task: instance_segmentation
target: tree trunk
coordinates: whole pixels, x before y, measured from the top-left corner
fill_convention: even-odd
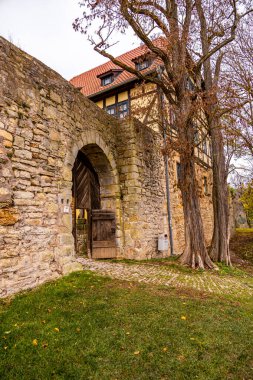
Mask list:
[[[180,263],[188,265],[193,268],[198,268],[202,269],[207,268],[212,269],[216,267],[209,257],[205,242],[202,217],[201,218],[198,190],[198,185],[196,180],[194,164],[195,165],[193,155],[190,159],[181,153],[180,158],[181,170],[180,185],[182,196],[184,214],[185,232],[185,249],[180,259]]]
[[[212,144],[213,174],[213,201],[214,223],[214,227],[212,241],[209,253],[211,258],[215,261],[223,262],[227,265],[231,265],[231,262],[229,248],[229,241],[230,237],[229,230],[229,212],[227,178],[225,164],[223,137],[217,121],[215,119],[210,124],[211,126],[210,131]]]

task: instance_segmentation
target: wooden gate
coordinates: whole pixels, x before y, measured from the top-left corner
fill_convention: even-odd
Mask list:
[[[91,209],[100,209],[100,189],[98,176],[87,157],[79,150],[73,169],[73,185],[72,192],[73,198],[72,202],[73,210],[73,228],[72,232],[75,239],[75,247],[77,255],[91,255],[91,226],[90,217]]]
[[[92,250],[92,258],[116,258],[116,229],[115,216],[114,212],[106,210],[92,210],[92,216],[91,214],[92,224],[92,244],[91,242]]]
[[[114,212],[106,210],[101,210],[100,197],[100,188],[98,176],[90,162],[83,152],[79,151],[73,169],[73,186],[72,190],[73,199],[72,203],[73,211],[73,233],[75,240],[76,255],[87,255],[93,258],[112,258],[116,257],[116,238],[115,234],[116,230],[115,216]]]

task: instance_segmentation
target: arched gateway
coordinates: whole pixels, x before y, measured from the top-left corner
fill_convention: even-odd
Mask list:
[[[135,259],[144,259],[157,256],[157,236],[166,231],[166,216],[163,161],[159,136],[150,129],[130,120],[117,121],[95,105],[56,73],[35,59],[29,56],[5,40],[0,37],[0,223],[0,297],[40,284],[45,281],[82,268],[75,258],[79,255],[88,255],[93,258],[120,257]]]
[[[117,252],[120,245],[120,241],[117,237],[121,228],[120,221],[120,189],[118,185],[118,179],[107,157],[101,148],[96,144],[88,144],[81,149],[78,153],[73,168],[72,183],[72,231],[75,241],[75,249],[77,255],[86,255],[92,258],[113,258],[117,257]]]

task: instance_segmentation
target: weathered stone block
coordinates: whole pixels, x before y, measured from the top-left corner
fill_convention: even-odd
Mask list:
[[[3,226],[9,226],[13,225],[19,220],[20,216],[16,208],[0,208],[0,225]]]
[[[24,148],[25,143],[25,139],[23,137],[16,135],[14,141],[14,145],[15,145],[21,148]]]
[[[17,158],[18,157],[24,159],[32,159],[32,152],[27,150],[15,150],[15,154]]]
[[[60,104],[62,103],[62,100],[60,96],[55,92],[51,90],[50,91],[50,96],[51,100],[52,100],[57,103]]]
[[[7,140],[11,142],[13,141],[13,135],[7,131],[5,130],[0,129],[0,137],[1,137],[5,140]]]
[[[14,191],[14,195],[15,199],[33,199],[34,197],[34,193],[26,191]]]
[[[51,140],[56,141],[60,141],[60,136],[59,132],[54,130],[50,130],[49,136]]]
[[[72,169],[69,167],[65,167],[63,168],[62,179],[65,181],[72,181]]]

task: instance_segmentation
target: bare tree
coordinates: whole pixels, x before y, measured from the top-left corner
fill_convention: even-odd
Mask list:
[[[195,268],[215,268],[206,248],[198,194],[198,188],[195,171],[194,140],[196,129],[194,119],[197,110],[205,108],[214,150],[214,176],[216,184],[214,188],[215,233],[213,240],[213,257],[222,259],[221,251],[227,252],[225,261],[229,264],[228,253],[228,217],[226,184],[224,180],[224,158],[221,133],[217,127],[218,122],[211,109],[216,103],[216,93],[215,89],[223,50],[234,38],[238,22],[242,15],[238,15],[238,7],[242,7],[245,15],[249,10],[245,4],[245,0],[226,0],[221,3],[217,0],[202,1],[184,0],[115,0],[83,0],[80,4],[86,7],[82,17],[75,20],[74,28],[84,33],[88,33],[93,22],[99,23],[96,32],[88,36],[93,45],[94,49],[120,67],[136,75],[140,80],[155,83],[161,90],[172,108],[174,115],[174,124],[177,131],[177,150],[180,156],[181,170],[181,179],[180,184],[182,195],[185,223],[185,238],[186,244],[184,252],[181,257],[181,262]],[[134,65],[125,65],[107,51],[115,42],[113,38],[116,31],[125,32],[129,26],[145,45],[146,49],[163,68],[162,74],[158,76],[149,70],[139,72]],[[214,72],[211,61],[218,53],[217,63]],[[188,86],[192,79],[195,86]],[[201,74],[204,74],[204,88]],[[157,36],[163,36],[156,40]],[[219,20],[215,19],[218,14]]]
[[[240,27],[236,42],[231,47],[225,61],[226,65],[223,82],[227,83],[227,94],[225,98],[229,104],[233,105],[229,113],[230,123],[227,127],[227,133],[237,141],[237,146],[240,147],[244,154],[250,156],[253,160],[253,29],[252,25],[245,22]]]
[[[253,29],[251,24],[247,19],[240,23],[235,41],[230,45],[225,57],[221,75],[219,92],[220,118],[222,122],[222,129],[225,145],[226,159],[226,169],[229,180],[238,185],[249,181],[253,174],[253,58]]]

